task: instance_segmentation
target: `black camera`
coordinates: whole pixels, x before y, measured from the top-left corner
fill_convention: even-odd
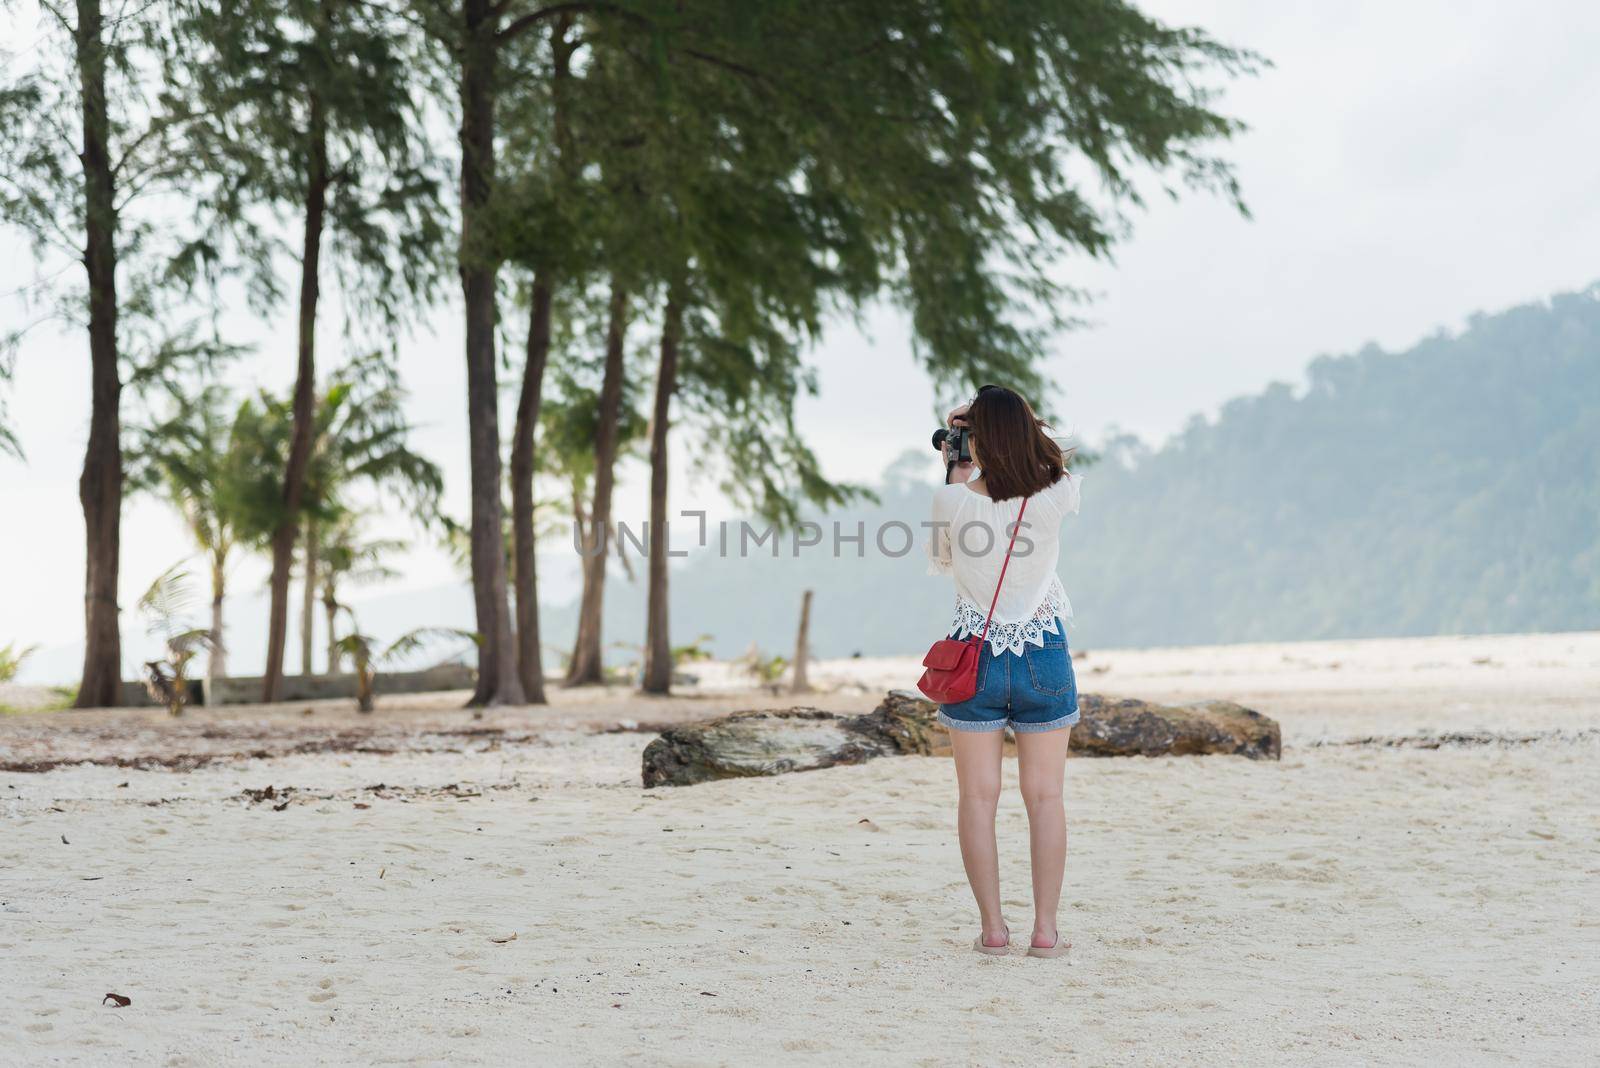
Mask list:
[[[947,463],[972,463],[970,447],[970,427],[959,426],[954,428],[940,428],[934,432],[932,439],[933,449],[943,452],[943,446],[949,445],[953,459],[947,458]]]

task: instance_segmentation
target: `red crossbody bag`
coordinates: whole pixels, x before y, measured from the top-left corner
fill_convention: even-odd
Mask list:
[[[981,635],[970,635],[964,639],[945,638],[934,643],[922,662],[925,670],[918,683],[919,690],[929,699],[939,704],[955,704],[969,699],[976,693],[979,658],[983,653],[983,647],[1027,503],[1024,499],[1019,512]]]

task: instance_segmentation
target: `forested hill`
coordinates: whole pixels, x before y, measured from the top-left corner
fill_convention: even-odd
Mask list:
[[[1280,385],[1225,405],[1215,422],[1196,422],[1164,448],[1146,455],[1133,443],[1113,447],[1090,483],[1068,570],[1086,634],[1102,645],[1600,628],[1600,291],[1599,287],[1498,314],[1475,316],[1461,334],[1435,336],[1397,355],[1369,347],[1355,355],[1315,360],[1304,392]]]
[[[1376,349],[1314,361],[1304,387],[1279,386],[1227,403],[1214,421],[1198,420],[1158,451],[1127,438],[1110,443],[1086,474],[1083,511],[1064,531],[1061,570],[1078,614],[1073,643],[1098,646],[1600,628],[1600,287],[1494,315],[1479,315],[1460,334],[1434,336],[1399,354]],[[868,544],[865,560],[814,550],[736,560],[696,553],[673,578],[675,640],[711,633],[719,653],[738,652],[752,640],[771,651],[788,651],[801,589],[817,589],[814,644],[822,655],[916,652],[939,630],[951,601],[948,580],[925,577],[920,553],[888,560]],[[930,455],[909,457],[886,476],[881,503],[829,516],[846,524],[922,520],[937,467]],[[629,642],[642,633],[641,590],[618,580],[608,596],[607,635]],[[553,634],[567,631],[566,612],[556,611]]]

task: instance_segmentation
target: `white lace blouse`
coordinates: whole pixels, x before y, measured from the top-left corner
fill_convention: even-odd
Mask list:
[[[1044,633],[1059,633],[1057,619],[1071,619],[1071,607],[1057,575],[1060,527],[1065,515],[1079,513],[1081,477],[1069,473],[1030,499],[987,635],[993,655],[1006,651],[1020,654],[1026,644],[1042,646]],[[960,483],[939,488],[933,499],[931,532],[927,546],[930,574],[952,574],[958,597],[950,634],[959,637],[981,633],[1023,499],[1017,497],[1000,503]]]

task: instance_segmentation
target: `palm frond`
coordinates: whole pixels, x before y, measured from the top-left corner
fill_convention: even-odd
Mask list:
[[[8,643],[0,647],[0,683],[9,682],[17,675],[25,661],[38,649],[38,645],[19,646],[15,643]]]
[[[146,633],[172,638],[174,634],[188,629],[182,621],[193,603],[193,595],[189,583],[189,572],[184,569],[184,562],[179,562],[160,574],[136,603],[138,610],[151,618]]]
[[[345,577],[357,585],[372,585],[390,581],[400,577],[402,573],[396,569],[383,565],[376,565],[347,572]]]
[[[372,659],[372,651],[374,639],[367,635],[353,632],[337,639],[334,643],[334,648],[340,653],[351,658],[358,664],[364,664]]]
[[[167,639],[168,649],[173,656],[190,655],[201,650],[210,651],[216,647],[209,629],[193,628],[174,635]]]
[[[476,632],[461,629],[445,627],[424,627],[415,629],[400,636],[386,648],[378,659],[384,662],[392,662],[404,659],[422,650],[433,642],[451,639],[471,641],[475,646],[482,643],[481,635]]]

